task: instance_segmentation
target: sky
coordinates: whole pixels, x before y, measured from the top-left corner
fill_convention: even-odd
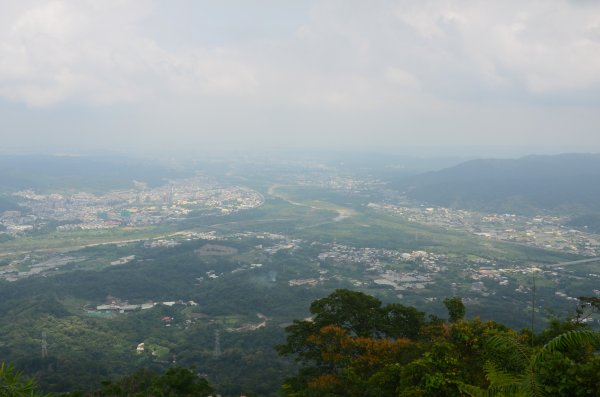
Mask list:
[[[144,153],[209,151],[224,147],[251,151],[272,148],[384,150],[431,146],[451,150],[458,147],[527,147],[534,151],[600,151],[600,0],[551,0],[455,1],[443,0],[399,1],[324,0],[320,1],[230,0],[89,0],[21,1],[0,0],[0,152],[65,152],[115,151]]]

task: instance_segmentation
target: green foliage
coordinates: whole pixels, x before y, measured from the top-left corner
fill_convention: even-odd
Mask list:
[[[577,390],[568,390],[560,384],[556,384],[554,379],[543,378],[539,373],[549,372],[548,364],[553,364],[552,359],[560,361],[569,359],[556,354],[561,351],[574,351],[586,346],[600,346],[600,333],[587,330],[573,330],[557,336],[541,347],[531,350],[515,339],[501,336],[494,336],[489,339],[488,346],[489,350],[498,351],[506,348],[517,353],[522,370],[518,372],[509,372],[503,369],[493,361],[486,362],[484,366],[486,377],[490,384],[489,388],[485,390],[472,386],[461,385],[461,390],[474,397],[482,396],[556,396],[568,392],[568,395]],[[596,356],[590,361],[598,361]],[[585,356],[585,352],[580,358]]]
[[[40,397],[45,396],[40,392],[36,390],[36,383],[33,379],[27,378],[19,371],[16,370],[13,365],[6,365],[3,361],[0,365],[0,396],[5,397]]]
[[[339,289],[327,297],[316,301],[311,304],[310,311],[315,316],[314,323],[318,326],[323,325],[336,324],[358,336],[374,336],[379,331],[377,327],[381,325],[380,318],[381,301],[371,296],[358,292],[343,289]]]
[[[464,318],[465,314],[465,307],[463,303],[461,297],[453,297],[445,298],[443,302],[446,307],[450,318],[450,322],[455,322]]]
[[[115,383],[109,382],[105,383],[100,393],[104,396],[109,396],[122,397],[135,395],[144,396],[163,396],[167,397],[184,396],[195,396],[200,397],[209,395],[214,391],[205,379],[198,377],[193,370],[180,367],[175,367],[168,370],[162,375],[158,375],[150,371],[142,370]]]
[[[344,290],[337,290],[329,296],[311,304],[312,321],[297,321],[285,330],[289,333],[287,343],[278,347],[280,354],[295,356],[304,366],[297,377],[288,380],[284,389],[289,396],[328,395],[392,395],[402,390],[403,395],[450,395],[457,393],[457,382],[475,378],[463,375],[465,369],[482,363],[482,359],[477,360],[486,332],[493,329],[502,329],[493,323],[459,321],[450,328],[442,322],[426,320],[424,314],[412,308],[396,304],[382,306],[378,300],[362,293]],[[387,346],[385,353],[396,352],[392,357],[380,352],[381,360],[371,358],[369,372],[360,371],[356,361],[369,355],[356,349],[346,350],[340,347],[361,345]]]
[[[211,395],[214,391],[206,379],[200,377],[191,369],[180,367],[174,367],[167,370],[164,374],[160,375],[152,370],[142,369],[130,375],[116,381],[105,381],[100,389],[92,392],[86,393],[76,392],[64,395],[64,397],[79,397],[83,396],[92,397],[132,397],[136,396],[159,397],[205,397]]]
[[[600,178],[600,154],[563,154],[551,156],[529,156],[518,159],[484,159],[468,161],[453,167],[416,176],[399,186],[403,189],[409,188],[408,197],[441,206],[471,209],[500,213],[510,213],[533,214],[546,210],[562,213],[569,212],[589,214],[596,214],[600,208],[600,203],[597,199],[600,194],[600,185],[589,182]],[[586,222],[586,217],[572,221],[577,225],[597,226],[597,217]]]
[[[391,304],[384,306],[378,299],[360,292],[343,289],[338,289],[325,298],[317,300],[311,304],[310,311],[313,316],[311,320],[296,321],[285,329],[288,335],[286,344],[276,347],[281,355],[295,355],[298,360],[304,362],[321,363],[320,351],[310,340],[311,335],[315,335],[322,328],[331,325],[336,325],[347,331],[350,335],[360,337],[387,338],[416,337],[421,327],[425,322],[425,315],[415,309],[398,304]]]
[[[98,387],[102,379],[116,379],[144,367],[160,373],[169,368],[174,354],[179,365],[187,366],[196,365],[198,372],[205,374],[220,394],[226,396],[255,393],[261,396],[275,396],[284,379],[297,370],[294,363],[278,356],[273,346],[284,341],[284,331],[280,324],[291,322],[294,317],[306,316],[311,301],[326,295],[325,288],[289,288],[286,278],[298,278],[299,265],[304,264],[303,259],[286,255],[268,260],[261,258],[263,267],[252,272],[227,273],[252,259],[239,258],[258,242],[231,242],[241,252],[238,257],[200,257],[193,252],[205,241],[194,241],[169,249],[146,249],[142,247],[91,247],[83,251],[83,255],[102,259],[109,255],[117,258],[129,253],[136,254],[139,260],[122,266],[113,266],[97,271],[74,271],[46,278],[34,277],[12,283],[3,283],[0,292],[0,356],[29,374],[34,374],[43,390],[61,392],[79,389],[85,391]],[[106,301],[108,295],[138,304],[149,301],[194,300],[199,306],[158,306],[147,310],[103,316],[93,314],[93,307]],[[256,312],[263,313],[269,317],[266,327],[246,332],[226,332],[223,328],[259,323]],[[136,345],[144,341],[147,347],[159,346],[169,353],[159,357],[149,352],[136,355]],[[222,327],[221,338],[222,354],[218,359],[213,357],[214,335],[216,327]],[[42,330],[47,334],[49,356],[42,360],[40,348]],[[211,268],[226,273],[218,279],[199,281]],[[270,271],[276,271],[283,281],[273,284],[268,277]],[[160,319],[167,315],[175,318],[169,328]]]
[[[418,336],[422,326],[426,323],[425,314],[412,307],[399,304],[388,304],[383,310],[383,325],[382,329],[384,334],[391,337],[402,337],[416,339]]]
[[[536,338],[528,332],[518,333],[494,322],[484,322],[478,319],[464,320],[464,307],[459,297],[448,298],[444,303],[449,307],[451,322],[425,321],[423,313],[392,305],[382,306],[376,299],[357,292],[338,290],[329,296],[312,304],[313,321],[297,321],[286,329],[288,336],[287,343],[278,347],[280,354],[295,356],[303,365],[297,376],[287,380],[282,389],[284,395],[290,397],[333,396],[369,396],[394,395],[407,397],[426,396],[549,396],[595,396],[600,388],[600,381],[597,377],[600,359],[593,351],[600,343],[600,333],[582,329],[570,329],[566,324],[556,324]],[[543,340],[553,335],[547,343],[531,347],[529,342]],[[391,318],[401,318],[391,327],[385,322]]]

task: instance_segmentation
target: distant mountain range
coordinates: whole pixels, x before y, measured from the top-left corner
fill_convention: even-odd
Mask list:
[[[406,192],[408,197],[422,202],[446,207],[505,213],[532,214],[548,212],[581,215],[600,213],[600,154],[564,154],[560,155],[534,155],[516,159],[487,159],[467,161],[456,166],[407,178],[392,184]]]

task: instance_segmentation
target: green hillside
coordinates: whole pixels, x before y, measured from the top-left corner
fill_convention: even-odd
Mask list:
[[[586,213],[600,210],[600,186],[597,182],[600,178],[600,154],[565,154],[553,156],[529,156],[518,159],[496,159],[472,160],[444,170],[422,174],[393,184],[398,188],[405,191],[410,198],[434,205],[457,208],[503,213],[533,214],[541,212]]]

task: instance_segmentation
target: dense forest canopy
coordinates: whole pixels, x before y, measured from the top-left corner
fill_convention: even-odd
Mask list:
[[[338,290],[327,297],[316,301],[311,306],[312,319],[295,322],[286,329],[288,335],[286,343],[277,347],[281,354],[295,357],[302,365],[299,373],[284,384],[283,395],[290,397],[331,396],[453,396],[513,395],[594,396],[600,395],[600,356],[595,353],[600,345],[600,333],[585,329],[579,321],[552,322],[548,328],[539,334],[533,334],[530,329],[516,331],[493,321],[482,321],[478,318],[466,320],[461,299],[455,296],[444,301],[449,313],[449,322],[398,304],[383,305],[377,299],[359,292]],[[591,303],[583,301],[583,307]]]
[[[597,353],[600,346],[600,333],[586,329],[581,320],[586,310],[599,310],[600,304],[596,298],[582,298],[576,317],[567,321],[554,320],[542,333],[534,334],[529,328],[516,331],[496,322],[464,318],[465,309],[459,297],[450,297],[444,301],[449,317],[448,321],[399,304],[383,304],[378,299],[360,292],[340,289],[326,297],[315,301],[310,305],[311,319],[297,320],[286,328],[287,341],[276,348],[281,355],[294,357],[301,365],[299,373],[282,384],[281,394],[288,397],[337,396],[478,396],[491,395],[514,396],[597,396],[600,392],[600,357]],[[147,368],[115,381],[106,380],[99,389],[87,392],[73,391],[62,396],[208,396],[214,391],[210,384],[192,369],[173,367],[161,375]],[[0,370],[0,394],[4,396],[42,396],[36,390],[34,382],[9,366],[3,364]]]

